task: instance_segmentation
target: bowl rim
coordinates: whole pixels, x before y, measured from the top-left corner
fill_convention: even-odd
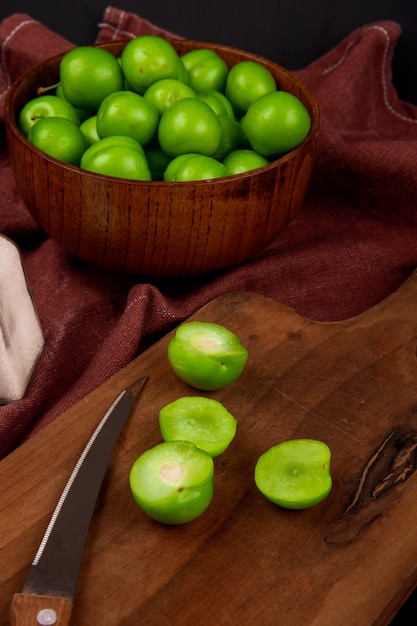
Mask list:
[[[201,48],[210,47],[222,51],[248,56],[253,60],[261,63],[275,66],[280,73],[285,75],[297,84],[308,95],[312,111],[310,112],[311,125],[308,135],[298,146],[267,164],[249,171],[217,178],[191,181],[171,181],[155,180],[147,181],[111,176],[89,171],[77,166],[66,163],[45,153],[32,144],[20,130],[16,120],[16,113],[13,109],[12,105],[14,97],[18,89],[26,79],[47,64],[58,63],[69,50],[79,46],[72,46],[68,50],[46,58],[30,67],[17,78],[8,89],[5,100],[4,115],[6,128],[34,154],[53,164],[81,175],[101,181],[106,180],[138,186],[154,187],[162,185],[167,188],[181,186],[204,186],[208,183],[217,185],[226,184],[231,180],[242,180],[253,177],[254,175],[275,169],[277,163],[283,164],[290,160],[299,152],[303,151],[306,144],[316,140],[320,125],[320,111],[316,96],[304,82],[292,72],[275,62],[255,53],[224,44],[185,38],[173,38],[168,41],[175,46],[185,43]],[[119,45],[127,45],[133,38],[89,44],[87,46],[111,49]]]

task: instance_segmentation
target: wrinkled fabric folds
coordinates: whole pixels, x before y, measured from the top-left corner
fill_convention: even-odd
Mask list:
[[[312,183],[301,210],[286,229],[265,250],[243,265],[214,275],[150,283],[108,275],[69,256],[41,232],[26,210],[16,190],[5,143],[4,122],[4,101],[8,88],[21,73],[39,61],[72,48],[72,44],[27,15],[15,14],[0,23],[0,122],[2,126],[0,150],[0,231],[15,241],[20,248],[27,277],[45,336],[45,346],[24,399],[0,408],[0,456],[4,456],[132,360],[150,344],[213,298],[231,291],[250,291],[264,295],[295,309],[300,314],[314,320],[335,321],[358,315],[383,299],[403,283],[417,265],[417,107],[399,100],[391,82],[391,64],[401,29],[395,22],[381,22],[363,25],[317,61],[297,73],[317,96],[321,117],[317,162]],[[170,38],[176,36],[133,14],[109,6],[98,29],[96,42],[131,38],[139,34],[152,33]]]

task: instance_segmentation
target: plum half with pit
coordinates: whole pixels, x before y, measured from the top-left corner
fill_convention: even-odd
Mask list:
[[[307,439],[294,439],[282,442],[270,448],[259,457],[255,469],[255,483],[264,496],[281,507],[292,509],[302,509],[314,506],[326,498],[332,489],[332,480],[330,472],[331,451],[327,444],[321,441]]]
[[[183,524],[191,521],[201,515],[207,508],[212,500],[214,489],[213,477],[214,473],[214,465],[213,458],[206,452],[197,448],[191,441],[173,441],[160,443],[141,454],[132,465],[129,476],[130,487],[134,498],[139,507],[151,518],[159,522],[171,525]]]
[[[208,391],[221,389],[233,382],[240,376],[244,369],[248,358],[248,350],[241,342],[237,335],[225,327],[215,323],[195,321],[181,323],[168,345],[168,359],[173,370],[182,381],[197,389]]]

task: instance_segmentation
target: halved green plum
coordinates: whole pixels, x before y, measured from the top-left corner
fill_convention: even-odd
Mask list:
[[[255,482],[258,488],[269,500],[282,507],[292,509],[302,509],[314,506],[326,498],[332,489],[332,480],[330,472],[331,451],[327,445],[323,442],[311,439],[292,439],[272,447],[260,456],[255,468]]]
[[[214,489],[213,481],[214,469],[214,463],[211,456],[188,441],[163,442],[146,451],[133,463],[129,477],[130,487],[134,498],[139,507],[150,517],[156,521],[171,525],[187,523],[201,515],[207,508],[212,500]]]
[[[213,399],[197,396],[186,396],[178,399],[164,406],[159,413],[160,428],[165,441],[183,440],[192,442],[198,447],[214,457],[225,451],[235,436],[237,428],[237,421],[221,402]]]
[[[237,336],[233,332],[221,325],[207,322],[192,321],[185,322],[178,327],[174,336],[170,341],[168,347],[168,358],[172,368],[179,378],[194,388],[201,390],[217,390],[225,387],[237,379],[245,368],[248,356],[248,351]]]

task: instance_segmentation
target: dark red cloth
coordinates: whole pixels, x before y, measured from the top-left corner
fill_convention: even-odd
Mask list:
[[[359,314],[384,298],[401,284],[417,266],[417,107],[399,101],[391,83],[391,62],[401,27],[389,21],[362,26],[320,59],[298,73],[316,94],[321,112],[321,128],[317,163],[313,181],[300,213],[266,250],[242,266],[213,276],[171,281],[167,284],[118,279],[73,259],[40,232],[17,195],[2,131],[0,153],[0,230],[19,244],[28,280],[47,341],[24,400],[0,408],[0,456],[6,455],[28,437],[54,419],[139,354],[149,344],[216,296],[231,291],[252,291],[275,299],[313,320],[335,321]],[[13,15],[0,24],[0,121],[3,125],[4,97],[12,81],[33,63],[71,48],[71,44],[26,15]],[[171,36],[140,17],[109,7],[98,30],[97,41],[128,38],[147,32]]]

